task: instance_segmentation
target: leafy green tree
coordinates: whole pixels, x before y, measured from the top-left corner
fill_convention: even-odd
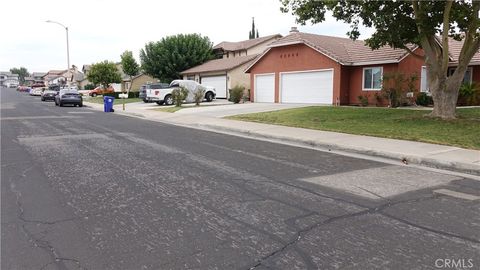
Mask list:
[[[10,71],[13,74],[18,74],[19,76],[19,83],[23,85],[24,83],[25,85],[25,78],[31,75],[29,74],[28,70],[24,67],[21,67],[19,68],[11,68]]]
[[[92,64],[90,69],[87,74],[87,79],[91,82],[96,85],[101,85],[106,90],[111,83],[121,83],[122,79],[120,74],[114,62],[105,61],[93,64]]]
[[[139,71],[139,66],[134,57],[133,56],[132,52],[127,50],[121,56],[121,62],[122,68],[124,73],[129,76],[130,82],[127,92],[128,93],[130,92],[132,84],[132,78],[137,75],[138,75]]]
[[[429,83],[434,103],[432,116],[444,118],[455,118],[455,109],[460,87],[469,62],[480,47],[480,21],[479,17],[480,1],[476,0],[470,1],[370,1],[329,1],[307,0],[280,0],[282,5],[281,12],[292,12],[296,17],[298,22],[304,24],[308,21],[319,23],[324,21],[326,12],[331,12],[336,19],[350,24],[352,30],[347,33],[352,39],[357,39],[360,33],[358,28],[360,24],[375,28],[375,33],[365,42],[373,49],[377,49],[385,45],[407,50],[413,55],[424,59],[429,71]],[[458,66],[453,74],[448,74],[449,58],[449,37],[464,41],[458,60]],[[409,49],[408,44],[415,44],[422,48],[424,53],[420,53]]]
[[[140,51],[141,64],[142,68],[147,74],[160,80],[166,82],[181,78],[180,72],[203,63],[208,60],[213,59],[212,44],[208,37],[203,37],[198,34],[178,34],[180,35],[171,36],[164,38],[157,42],[150,42],[145,45],[145,48]]]

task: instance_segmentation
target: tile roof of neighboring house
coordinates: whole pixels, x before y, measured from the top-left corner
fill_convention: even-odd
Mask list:
[[[404,49],[393,49],[392,47],[386,46],[373,50],[369,47],[361,40],[354,41],[348,38],[335,37],[298,32],[294,32],[270,44],[269,47],[276,47],[297,44],[305,44],[309,46],[330,58],[344,65],[362,65],[378,63],[396,63],[403,59],[409,53]],[[449,39],[450,54],[454,63],[458,62],[458,57],[462,48],[463,42]],[[480,52],[473,57],[472,62],[480,62]],[[408,47],[413,50],[419,46],[413,44]],[[260,55],[254,62],[258,61],[263,55]]]
[[[215,59],[194,67],[181,72],[181,74],[190,74],[207,72],[222,71],[227,71],[246,63],[253,60],[258,55],[257,54],[251,55],[229,58]]]
[[[224,41],[213,47],[213,50],[222,49],[225,51],[232,51],[245,50],[267,41],[271,39],[279,37],[279,38],[283,37],[279,34],[274,34],[276,35],[271,35],[254,39],[251,39],[238,42],[230,42]]]
[[[42,72],[33,72],[32,75],[32,77],[42,77],[48,73]]]
[[[320,35],[297,32],[291,34],[272,43],[269,47],[275,47],[293,44],[297,44],[302,43],[307,45],[344,65],[355,65],[370,62],[395,62],[399,60],[407,54],[407,51],[400,49],[394,49],[388,46],[385,46],[377,50],[373,50],[367,46],[363,40],[353,40],[346,38]],[[413,49],[417,46],[411,45],[410,48]]]
[[[52,70],[48,71],[44,76],[41,77],[43,78],[48,77],[46,76],[51,77],[55,75],[60,75],[67,72],[69,70]]]
[[[463,45],[463,41],[457,41],[451,38],[449,40],[449,52],[454,61],[454,63],[458,63],[458,59]],[[477,52],[473,57],[470,62],[471,63],[480,63],[480,51],[477,51]]]

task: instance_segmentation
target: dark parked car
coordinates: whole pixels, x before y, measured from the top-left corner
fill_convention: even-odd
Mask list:
[[[62,107],[66,104],[71,104],[75,106],[77,105],[80,107],[84,106],[83,105],[83,101],[82,97],[76,89],[70,89],[61,89],[55,97],[55,105]]]
[[[140,98],[146,103],[153,101],[151,100],[147,97],[148,90],[149,91],[156,89],[162,89],[169,88],[169,84],[167,83],[156,83],[154,84],[150,84],[142,85],[140,89],[139,90],[139,98]]]
[[[51,100],[55,100],[55,96],[57,95],[60,90],[60,86],[55,84],[51,85],[49,85],[48,89],[44,90],[41,96],[41,100],[44,101]]]

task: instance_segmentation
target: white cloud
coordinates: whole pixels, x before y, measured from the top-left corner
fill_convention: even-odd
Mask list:
[[[238,41],[247,39],[251,24],[251,17],[255,17],[255,22],[261,36],[279,33],[286,36],[291,26],[296,25],[293,15],[280,13],[280,0],[211,0],[197,1],[193,0],[155,1],[140,0],[134,1],[94,0],[75,1],[65,0],[51,0],[41,1],[29,0],[27,1],[5,1],[2,5],[2,10],[9,10],[0,16],[0,25],[8,27],[2,27],[3,37],[0,46],[0,70],[7,70],[13,67],[25,66],[29,71],[43,71],[66,68],[66,43],[65,30],[58,25],[44,22],[48,20],[58,21],[69,27],[70,53],[70,62],[80,67],[84,64],[89,64],[104,60],[119,61],[121,52],[131,49],[138,58],[139,51],[148,41],[157,41],[166,36],[182,33],[197,33],[209,37],[214,44],[224,41]],[[349,26],[330,18],[325,22],[311,26],[299,26],[300,31],[328,35],[343,36],[349,30]],[[361,38],[368,37],[373,31],[363,30],[367,34]]]

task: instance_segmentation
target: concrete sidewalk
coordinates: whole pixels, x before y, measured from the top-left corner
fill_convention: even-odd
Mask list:
[[[456,147],[417,142],[340,133],[257,123],[239,121],[199,115],[192,109],[179,110],[183,113],[170,113],[155,111],[151,107],[139,106],[128,104],[126,111],[122,111],[121,105],[115,105],[115,113],[124,115],[140,117],[148,120],[157,121],[194,128],[204,129],[217,132],[234,134],[257,138],[271,139],[281,142],[298,144],[330,151],[339,151],[392,159],[402,163],[416,164],[435,168],[444,169],[475,175],[480,175],[480,151],[464,149]],[[103,110],[103,104],[86,103],[89,107],[99,110]]]

